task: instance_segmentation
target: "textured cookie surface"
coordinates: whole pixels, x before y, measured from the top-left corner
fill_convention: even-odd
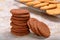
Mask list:
[[[56,8],[58,6],[55,4],[50,4],[47,6],[42,7],[39,9],[46,10]],[[54,5],[54,6],[53,7],[53,5]]]
[[[30,17],[22,18],[18,17],[20,18],[12,16],[11,20],[14,19],[14,20],[25,21],[29,20]]]
[[[34,1],[32,0],[20,0],[20,2],[24,3]]]
[[[28,24],[31,30],[36,34],[40,36],[46,37],[46,38],[50,36],[50,31],[48,27],[45,23],[41,22],[34,18],[30,18],[30,21],[29,19]],[[34,29],[34,30],[33,31],[33,29]]]
[[[30,12],[28,10],[24,9],[12,9],[10,12],[15,15],[24,14],[28,14]]]

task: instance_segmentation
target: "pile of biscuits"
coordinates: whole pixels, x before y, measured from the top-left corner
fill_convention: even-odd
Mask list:
[[[13,9],[10,11],[12,15],[11,20],[10,26],[11,25],[12,26],[11,29],[11,33],[18,36],[22,36],[26,35],[30,33],[30,28],[31,30],[34,34],[35,34],[39,36],[44,36],[42,37],[48,38],[50,35],[50,30],[46,24],[42,22],[41,22],[34,18],[30,18],[30,15],[28,10],[24,9]]]
[[[29,31],[30,33],[27,23],[28,19],[29,21],[30,16],[29,11],[24,9],[13,9],[10,11],[12,15],[11,20],[10,26],[11,25],[12,26],[11,29],[11,33],[16,35],[21,36],[29,34]]]
[[[20,2],[26,4],[27,6],[31,6],[38,9],[43,10],[45,10],[47,14],[52,15],[56,15],[60,14],[60,8],[57,7],[60,7],[60,2],[59,2],[55,0],[19,0]]]
[[[41,36],[47,38],[50,36],[50,30],[46,24],[34,18],[30,18],[28,22],[27,23],[29,27],[36,35]]]

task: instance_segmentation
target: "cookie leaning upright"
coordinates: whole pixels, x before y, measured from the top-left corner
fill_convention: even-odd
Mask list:
[[[12,15],[11,17],[11,21],[10,25],[12,26],[11,29],[11,33],[16,35],[19,36],[23,36],[29,34],[29,29],[27,23],[28,19],[29,21],[30,16],[29,11],[25,9],[13,9],[10,11]]]
[[[45,23],[41,22],[34,18],[30,18],[28,22],[27,23],[29,27],[33,32],[39,36],[41,36],[46,37],[46,38],[50,36],[50,31],[48,27]]]

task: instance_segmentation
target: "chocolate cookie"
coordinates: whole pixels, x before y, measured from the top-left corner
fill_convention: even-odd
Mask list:
[[[18,33],[11,31],[12,34],[16,36],[23,36],[29,34],[31,32],[23,33]]]
[[[29,27],[36,35],[41,36],[41,34],[39,32],[38,28],[37,28],[37,24],[36,23],[37,23],[37,20],[35,21],[35,20],[33,20],[31,21],[30,19],[27,23]],[[32,22],[32,23],[29,23],[29,22]],[[33,25],[31,26],[31,25]],[[31,18],[32,19],[32,18]],[[34,21],[34,22],[33,21]],[[33,26],[33,27],[32,27]]]
[[[19,26],[12,23],[9,24],[12,26],[12,27],[18,29],[16,28],[23,29],[27,29],[28,28],[29,30],[28,26]]]
[[[50,36],[50,31],[48,27],[45,23],[41,22],[34,18],[30,18],[30,20],[28,21],[29,22],[28,25],[30,28],[34,33],[37,33],[40,36],[46,37],[46,38]],[[35,32],[33,31],[33,29],[35,29]],[[31,28],[31,27],[33,27]],[[32,29],[32,28],[34,28]]]
[[[11,19],[12,21],[12,19],[21,21],[28,20],[29,20],[29,17],[25,18],[20,18],[12,16]]]
[[[17,32],[21,33],[19,32],[28,32],[30,30],[28,29],[23,29],[11,28],[11,31]]]
[[[22,24],[10,22],[13,24],[20,26],[27,26],[27,23]]]
[[[11,18],[10,20],[14,22],[17,21],[15,22],[26,23],[28,21],[22,21],[24,20],[19,21],[21,20],[16,20]]]
[[[14,15],[21,15],[28,14],[30,12],[28,10],[24,9],[12,9],[10,12]]]
[[[29,12],[28,14],[24,15],[26,14],[22,15],[12,15],[12,16],[20,18],[25,18],[30,17],[30,16]]]

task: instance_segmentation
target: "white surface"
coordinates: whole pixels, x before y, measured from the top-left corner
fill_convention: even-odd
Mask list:
[[[10,10],[14,8],[19,8],[14,4],[18,4],[12,0],[4,0],[6,1],[2,0],[4,1],[0,1],[0,5],[3,5],[1,6],[0,7],[4,8],[3,9],[3,11],[0,11],[0,40],[60,40],[60,18],[52,17],[42,13],[40,13],[36,11],[25,6],[26,5],[19,4],[21,9],[21,7],[24,8],[25,8],[29,10],[31,15],[31,17],[35,18],[45,23],[49,26],[51,32],[51,36],[48,38],[44,38],[38,37],[34,34],[32,33],[28,35],[20,37],[17,37],[11,34],[10,31],[10,16],[11,18]]]

